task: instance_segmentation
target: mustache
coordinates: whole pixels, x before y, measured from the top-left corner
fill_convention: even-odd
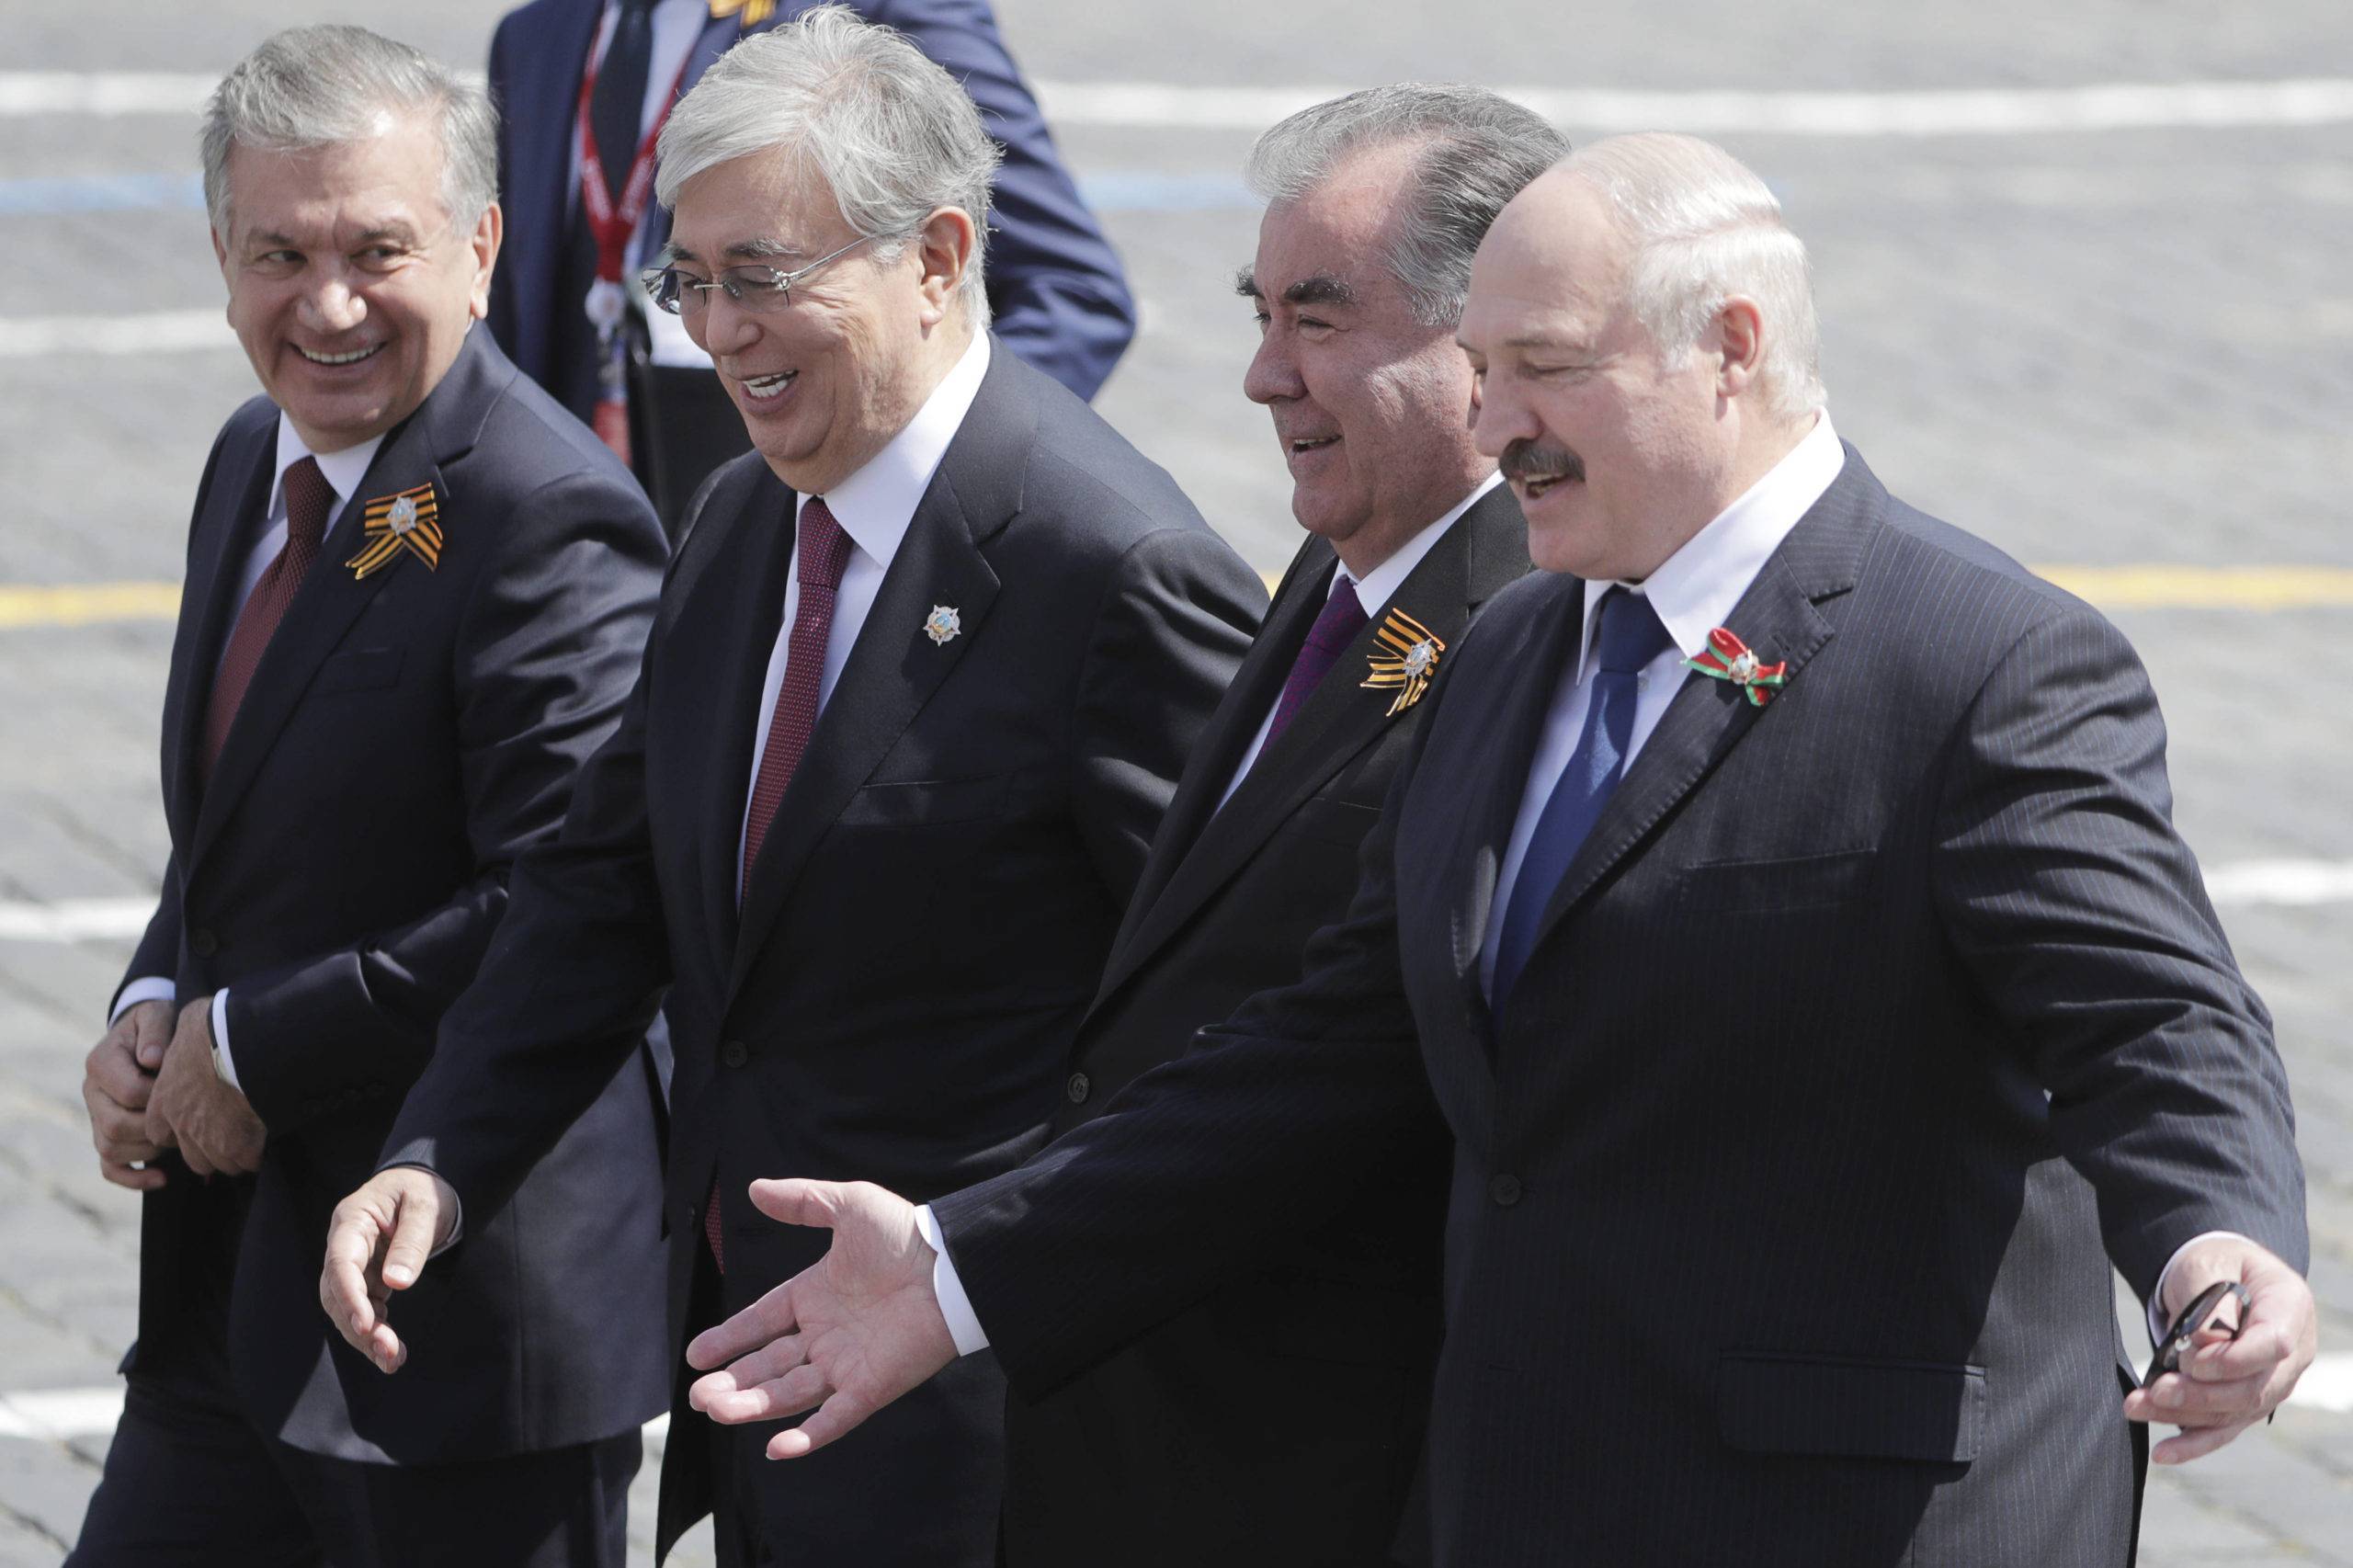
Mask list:
[[[1498,460],[1498,470],[1507,481],[1524,482],[1532,476],[1559,476],[1570,480],[1582,481],[1586,475],[1582,460],[1563,447],[1522,438],[1511,442]]]

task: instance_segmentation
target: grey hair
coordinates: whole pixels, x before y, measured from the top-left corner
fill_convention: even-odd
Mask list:
[[[1410,200],[1398,215],[1384,263],[1405,290],[1415,319],[1427,326],[1450,328],[1459,323],[1466,301],[1473,255],[1496,216],[1512,197],[1569,152],[1566,139],[1540,116],[1486,89],[1469,85],[1405,82],[1359,90],[1294,113],[1260,135],[1249,156],[1245,176],[1252,190],[1271,203],[1294,201],[1309,193],[1357,153],[1399,143],[1420,146]]]
[[[235,145],[277,152],[300,152],[364,141],[384,132],[407,115],[431,112],[441,145],[440,198],[454,232],[469,233],[497,198],[497,117],[486,93],[418,51],[360,28],[339,24],[288,28],[270,37],[226,74],[209,98],[199,138],[206,203],[212,228],[226,240],[232,216],[227,163]]]
[[[660,137],[655,188],[661,203],[673,208],[685,184],[718,164],[784,147],[819,173],[849,228],[876,241],[883,259],[899,255],[930,213],[942,207],[959,208],[973,221],[974,248],[959,289],[970,320],[978,327],[988,321],[983,262],[992,182],[1001,156],[972,99],[955,79],[894,28],[864,21],[838,4],[816,6],[791,22],[745,40],[727,51],[676,106]]]
[[[1784,221],[1779,200],[1759,176],[1719,146],[1696,137],[1659,131],[1612,136],[1588,144],[1563,162],[1562,172],[1595,189],[1613,213],[1634,252],[1628,284],[1634,312],[1664,353],[1680,354],[1693,347],[1730,296],[1745,295],[1757,302],[1767,325],[1757,386],[1768,408],[1783,419],[1795,420],[1825,402],[1819,372],[1819,333],[1808,252]]]

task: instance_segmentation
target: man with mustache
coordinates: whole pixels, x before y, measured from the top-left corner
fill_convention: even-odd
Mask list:
[[[411,49],[356,28],[281,32],[226,74],[201,131],[205,190],[231,320],[264,391],[227,422],[199,488],[163,718],[163,799],[172,847],[159,899],[84,1086],[106,1176],[143,1192],[138,1341],[126,1360],[127,1400],[71,1562],[77,1568],[199,1563],[621,1564],[628,1485],[641,1460],[640,1426],[664,1401],[658,1203],[627,1171],[655,1157],[658,1111],[652,1064],[635,1040],[585,1092],[579,1126],[553,1129],[506,1214],[485,1214],[404,1321],[436,1376],[391,1385],[317,1319],[314,1263],[335,1201],[372,1169],[404,1096],[445,1041],[437,1026],[491,945],[517,856],[557,833],[581,762],[613,732],[642,650],[666,552],[644,495],[609,452],[506,358],[480,323],[500,241],[494,113],[484,95]],[[517,1325],[575,1300],[594,1301],[609,1339],[526,1335]],[[595,1212],[595,1233],[558,1217]]]
[[[1481,386],[1476,438],[1516,474],[1539,574],[1500,593],[1449,660],[1367,849],[1348,919],[1319,935],[1299,984],[1262,995],[1023,1170],[932,1202],[957,1279],[1016,1389],[1051,1387],[1169,1309],[1293,1250],[1436,1119],[1450,1139],[1442,1347],[1427,1450],[1435,1555],[1445,1568],[1700,1563],[2120,1566],[2132,1559],[2146,1421],[2181,1426],[2154,1455],[2173,1463],[2213,1450],[2279,1404],[2315,1353],[2301,1174],[2270,1019],[2237,969],[2169,812],[2162,724],[2138,660],[2102,618],[1980,541],[1894,501],[1827,422],[1805,255],[1762,180],[1706,142],[1643,134],[1586,146],[1514,199],[1481,246],[1459,335]],[[694,1345],[695,1403],[729,1424],[819,1407],[769,1447],[788,1458],[822,1447],[961,1349],[935,1298],[936,1258],[908,1203],[870,1186],[785,1181],[762,1192],[768,1212],[837,1232],[825,1261]],[[2217,1283],[2245,1292],[2175,1370],[2135,1392],[2111,1313],[2111,1259],[2162,1322]]]
[[[507,1206],[516,1180],[628,1050],[661,1000],[676,1056],[665,1176],[671,1365],[691,1332],[749,1302],[816,1256],[819,1240],[759,1221],[746,1197],[752,1176],[779,1167],[942,1192],[1009,1168],[1043,1142],[1068,1051],[1179,773],[1257,624],[1265,591],[1168,478],[1063,389],[986,333],[984,224],[996,151],[963,89],[903,37],[826,6],[734,46],[679,103],[664,132],[659,193],[676,218],[655,296],[711,354],[757,449],[722,469],[700,496],[619,733],[587,765],[561,843],[521,865],[501,939],[387,1142],[387,1165],[340,1207],[318,1289],[336,1328],[399,1382],[436,1374],[422,1350],[404,1370],[407,1303],[445,1265],[428,1251]],[[996,1556],[1005,1386],[990,1358],[978,1356],[894,1412],[864,1453],[789,1473],[759,1461],[757,1437],[679,1420],[665,1454],[659,1546],[712,1510],[720,1560],[990,1568]],[[530,1326],[556,1339],[606,1332],[551,1312]]]

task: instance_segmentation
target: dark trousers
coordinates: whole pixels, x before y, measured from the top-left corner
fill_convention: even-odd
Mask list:
[[[257,1432],[222,1389],[160,1381],[133,1374],[99,1486],[93,1495],[68,1568],[624,1568],[627,1493],[642,1455],[635,1430],[599,1442],[494,1460],[414,1467],[363,1463],[298,1450]]]

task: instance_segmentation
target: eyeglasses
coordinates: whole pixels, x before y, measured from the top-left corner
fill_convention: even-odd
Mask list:
[[[707,305],[710,291],[722,290],[732,301],[750,312],[763,313],[782,311],[788,304],[791,287],[853,249],[881,236],[865,235],[795,270],[784,271],[762,265],[749,265],[724,269],[710,281],[681,273],[674,267],[644,269],[640,279],[655,307],[673,315],[698,312]]]

